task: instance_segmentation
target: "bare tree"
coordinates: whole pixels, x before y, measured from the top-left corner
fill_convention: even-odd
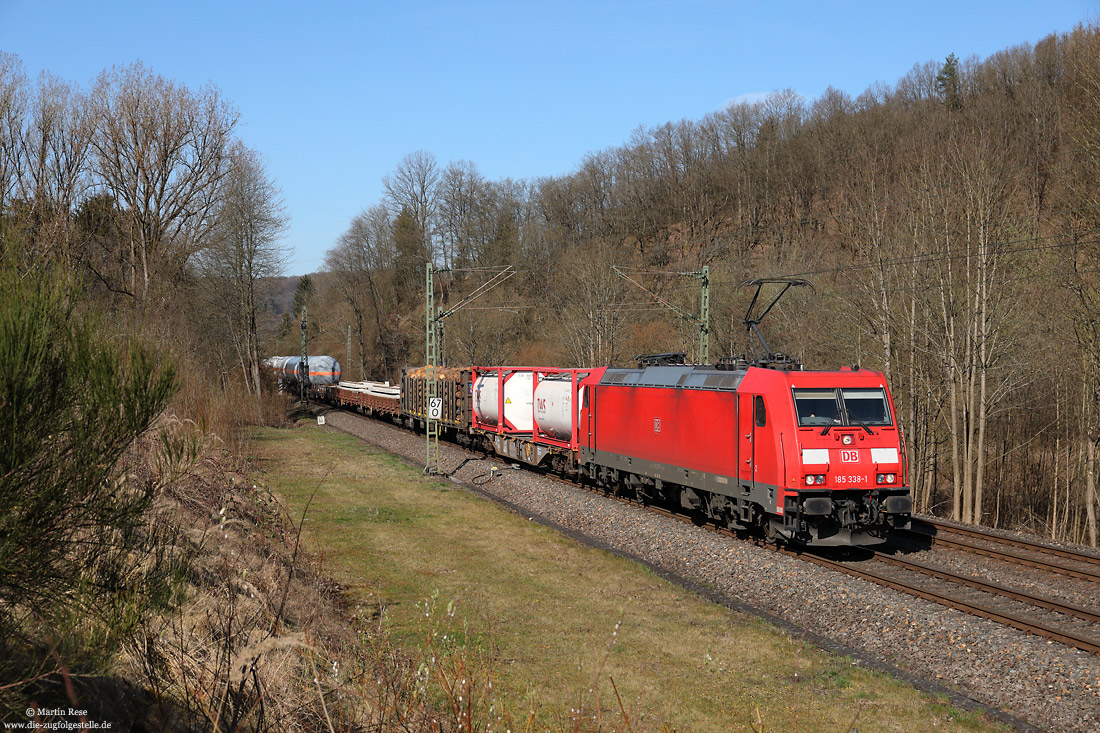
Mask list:
[[[947,230],[941,266],[937,268],[940,328],[936,338],[942,348],[950,391],[948,396],[952,462],[954,474],[953,519],[977,523],[982,520],[987,446],[987,430],[990,411],[1014,380],[1015,365],[1004,361],[1008,350],[1012,288],[1005,283],[1013,260],[1006,253],[1006,240],[1012,232],[1026,231],[1025,224],[1014,217],[1010,187],[1011,177],[1005,174],[1004,150],[990,140],[991,135],[981,133],[973,139],[956,142],[949,162],[952,186],[945,190],[947,213],[937,225]]]
[[[94,124],[86,97],[59,78],[44,73],[39,79],[23,141],[24,174],[19,188],[21,197],[29,203],[36,248],[42,253],[52,250],[71,258],[70,226],[71,214],[88,184],[87,163]]]
[[[393,174],[383,179],[383,185],[391,207],[391,213],[395,219],[404,211],[411,217],[422,237],[424,250],[433,258],[436,254],[433,244],[435,228],[435,219],[438,207],[437,186],[440,176],[437,161],[433,155],[424,151],[416,151],[405,156]]]
[[[230,146],[238,114],[212,85],[195,92],[151,72],[140,63],[103,72],[92,91],[97,125],[92,140],[95,172],[126,215],[132,290],[144,304],[162,271],[183,266],[191,255],[203,248],[214,225],[222,180],[229,170]]]
[[[387,209],[378,205],[357,215],[340,238],[337,245],[326,254],[325,266],[334,276],[335,286],[350,310],[357,335],[359,374],[362,379],[377,369],[380,374],[389,375],[394,362],[391,346],[394,325],[387,315],[393,304],[392,287],[393,252],[392,227]],[[374,332],[368,347],[367,334],[368,320]],[[373,358],[368,372],[368,350]]]
[[[13,54],[0,51],[0,243],[6,239],[6,216],[11,196],[20,178],[22,166],[24,114],[27,101],[27,84],[21,61]]]
[[[627,285],[613,270],[615,251],[611,246],[600,242],[592,242],[567,253],[561,260],[561,268],[557,274],[560,285],[556,290],[556,310],[561,316],[561,324],[564,330],[562,337],[572,364],[587,366],[612,364],[617,362],[626,315],[621,310]]]
[[[469,267],[478,260],[479,243],[485,239],[481,234],[487,188],[487,183],[473,164],[467,161],[449,163],[443,171],[437,188],[439,205],[438,209],[441,264],[445,267]]]
[[[201,271],[207,279],[212,303],[224,321],[248,390],[258,395],[260,388],[260,354],[257,322],[261,279],[280,275],[287,254],[279,242],[287,224],[279,189],[266,172],[259,155],[237,142],[230,151],[228,174],[223,180],[219,207],[216,211],[216,225],[212,233],[213,244],[202,252],[199,259]]]
[[[1100,81],[1100,33],[1078,29],[1070,38],[1072,83],[1070,87],[1071,98],[1077,103],[1071,105],[1070,136],[1080,149],[1083,164],[1071,181],[1075,207],[1069,224],[1075,240],[1081,240],[1081,229],[1091,232],[1084,243],[1073,248],[1073,264],[1075,275],[1068,284],[1078,304],[1073,317],[1077,344],[1080,355],[1080,387],[1082,394],[1081,425],[1079,429],[1085,468],[1084,503],[1089,544],[1093,547],[1098,546],[1098,459],[1100,451],[1100,286],[1094,273],[1097,259],[1096,231],[1100,229]]]

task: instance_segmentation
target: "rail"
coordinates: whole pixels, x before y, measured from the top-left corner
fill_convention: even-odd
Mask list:
[[[1049,546],[1027,540],[1005,537],[976,529],[964,528],[924,518],[914,521],[914,525],[928,525],[935,531],[929,532],[914,529],[893,531],[896,535],[927,541],[932,545],[940,545],[987,557],[1093,582],[1100,583],[1100,557]],[[1052,560],[1026,556],[1017,552],[981,546],[965,539],[970,538],[1079,562],[1089,567],[1073,567]],[[944,535],[954,534],[964,539],[954,539]],[[1092,570],[1090,566],[1095,566],[1098,570]]]

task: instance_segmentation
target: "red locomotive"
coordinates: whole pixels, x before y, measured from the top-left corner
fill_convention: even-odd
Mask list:
[[[594,390],[584,412],[586,441],[579,448],[580,461],[592,478],[607,485],[626,488],[647,499],[673,501],[684,508],[729,526],[761,527],[770,537],[817,545],[864,544],[883,539],[887,527],[907,525],[911,506],[893,407],[882,374],[866,370],[830,372],[790,371],[751,366],[743,370],[725,371],[710,367],[666,366],[632,370],[608,369]]]
[[[759,317],[744,320],[764,344],[765,356],[753,362],[726,359],[713,366],[683,365],[681,355],[656,355],[637,368],[562,369],[529,367],[484,367],[438,370],[436,394],[445,396],[443,430],[449,437],[528,465],[540,467],[649,502],[671,504],[729,527],[760,528],[770,539],[812,545],[862,545],[884,541],[890,528],[908,526],[911,506],[901,435],[884,375],[872,370],[806,371],[787,356],[771,353],[756,327],[786,289],[804,281],[783,281],[783,289]],[[426,369],[405,369],[399,398],[390,398],[384,411],[414,429],[425,422]],[[322,388],[331,402],[358,404],[355,395],[339,386]]]
[[[473,405],[470,436],[500,455],[532,465],[549,467],[605,488],[652,502],[672,504],[729,527],[760,527],[770,538],[815,545],[869,544],[883,540],[889,527],[907,526],[911,509],[899,431],[883,374],[869,370],[807,371],[748,366],[733,369],[692,365],[662,365],[633,369],[552,370],[527,367],[472,368]]]

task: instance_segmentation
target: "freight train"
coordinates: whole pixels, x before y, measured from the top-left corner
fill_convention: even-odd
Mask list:
[[[509,366],[434,369],[441,435],[457,443],[641,501],[677,506],[701,521],[711,520],[727,527],[760,530],[771,540],[812,546],[867,545],[884,541],[890,528],[908,526],[911,506],[902,439],[884,374],[870,370],[807,371],[783,359],[774,364],[729,361],[715,365],[654,363],[636,368],[595,368],[573,369]],[[314,395],[324,403],[390,419],[410,429],[424,429],[428,416],[428,369],[405,368],[400,384],[338,382],[313,387]]]
[[[340,382],[338,365],[314,381],[314,364],[331,357],[309,357],[312,392],[322,402],[389,419],[412,430],[425,430],[429,417],[429,393],[441,400],[431,410],[444,438],[540,470],[546,470],[614,494],[680,508],[701,523],[709,520],[730,528],[761,531],[770,541],[816,546],[872,545],[885,541],[891,528],[908,527],[912,508],[903,438],[884,374],[856,366],[832,371],[808,371],[789,356],[772,352],[757,326],[789,288],[812,285],[803,279],[753,279],[742,285],[757,287],[743,322],[759,339],[763,356],[754,360],[726,358],[713,365],[685,364],[681,353],[640,356],[638,368],[558,368],[502,366],[433,369],[430,378],[428,368],[404,368],[400,385]],[[288,361],[272,365],[303,380],[301,366]],[[766,286],[779,289],[766,305],[758,299]]]

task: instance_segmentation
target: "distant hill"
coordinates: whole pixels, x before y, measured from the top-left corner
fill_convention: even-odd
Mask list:
[[[265,295],[261,308],[269,311],[279,316],[290,311],[292,306],[294,291],[301,276],[282,276],[278,277],[262,278],[262,291]]]
[[[298,282],[302,276],[297,275],[261,278],[261,291],[264,295],[261,304],[261,310],[265,310],[279,317],[292,310],[293,298]],[[318,290],[326,285],[329,277],[329,273],[322,272],[308,273]]]

